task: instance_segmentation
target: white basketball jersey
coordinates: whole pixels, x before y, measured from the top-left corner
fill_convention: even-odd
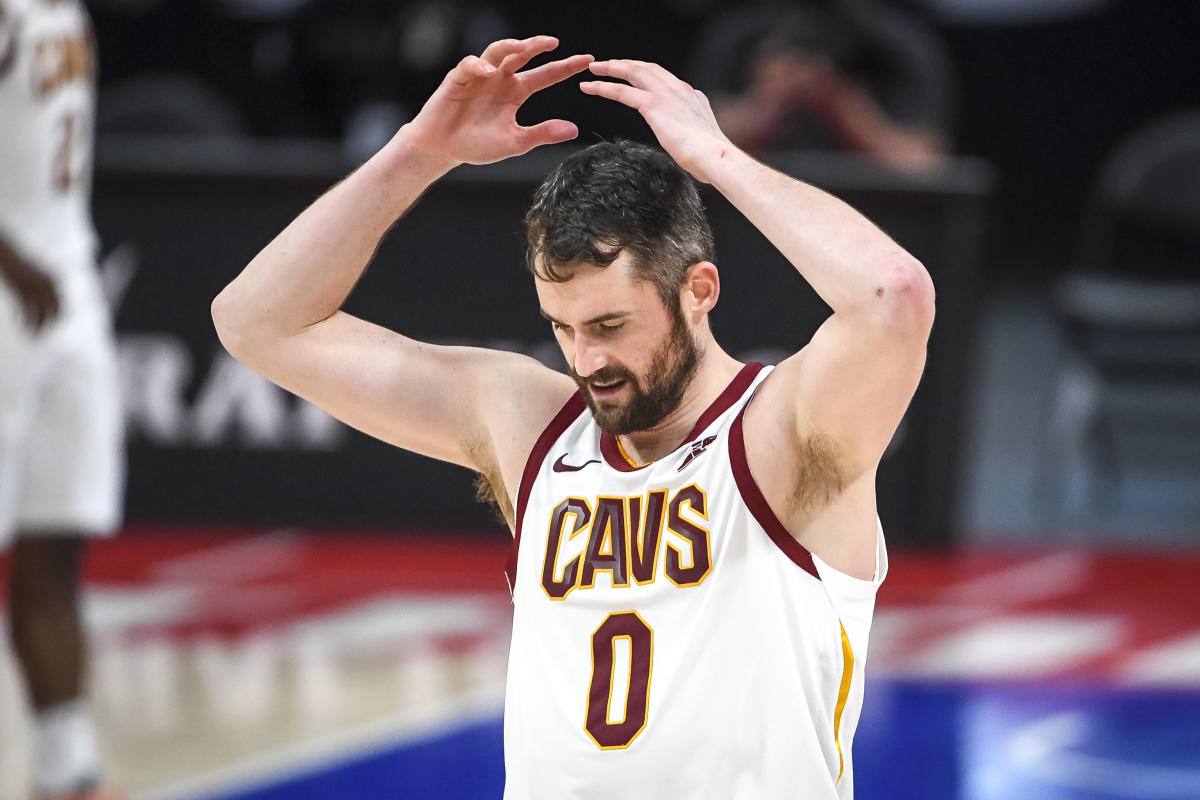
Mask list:
[[[0,234],[22,255],[48,274],[61,275],[90,266],[95,256],[96,238],[90,216],[90,191],[94,109],[95,55],[90,23],[82,4],[76,0],[0,0]]]
[[[517,499],[515,557],[508,566],[515,608],[505,710],[506,791],[507,800],[546,798],[745,800],[852,798],[851,745],[863,699],[863,668],[876,591],[887,571],[882,529],[878,529],[876,579],[867,582],[842,574],[811,555],[790,536],[768,506],[747,467],[742,429],[743,410],[771,368],[748,364],[702,417],[679,450],[640,469],[626,459],[617,440],[599,429],[579,394],[572,398],[539,439],[526,466]]]

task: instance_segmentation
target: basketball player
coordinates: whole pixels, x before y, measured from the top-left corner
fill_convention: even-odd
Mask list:
[[[12,642],[34,709],[34,791],[39,798],[96,798],[108,795],[100,791],[96,735],[84,694],[85,656],[78,595],[79,572],[86,537],[111,533],[118,526],[122,449],[115,362],[109,317],[95,268],[96,239],[90,217],[90,196],[95,59],[89,20],[78,0],[0,0],[0,333],[0,547],[12,546],[8,601]]]
[[[656,64],[578,55],[523,71],[529,59],[557,45],[545,37],[497,42],[456,65],[419,113],[379,153],[300,215],[214,300],[213,313],[222,341],[243,362],[357,427],[396,445],[478,471],[489,483],[516,536],[509,572],[515,607],[505,718],[507,798],[848,798],[854,791],[849,750],[863,696],[863,665],[876,590],[887,570],[874,493],[875,468],[919,381],[933,315],[933,284],[921,265],[848,205],[747,158],[721,134],[705,97]],[[543,183],[527,216],[529,259],[538,300],[569,365],[569,378],[519,354],[423,344],[338,311],[385,233],[440,176],[459,164],[492,162],[577,136],[575,125],[559,119],[521,128],[514,112],[531,93],[588,69],[597,79],[580,83],[582,92],[632,106],[644,116],[666,153],[631,143],[601,143],[567,158]],[[692,178],[713,184],[779,248],[835,311],[805,348],[774,368],[737,362],[715,342],[707,319],[721,288],[712,240]],[[790,313],[764,303],[764,313]]]

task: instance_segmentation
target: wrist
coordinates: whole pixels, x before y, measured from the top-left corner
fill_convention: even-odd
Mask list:
[[[720,190],[732,174],[744,169],[747,164],[755,161],[745,152],[727,139],[719,139],[706,146],[694,155],[692,162],[695,166],[693,173],[696,177]]]
[[[387,172],[398,177],[425,179],[432,183],[463,162],[433,150],[420,141],[412,127],[413,123],[408,123],[400,128],[388,143],[378,152],[373,160],[379,160]]]

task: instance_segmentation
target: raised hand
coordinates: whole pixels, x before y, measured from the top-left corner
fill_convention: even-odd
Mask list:
[[[628,82],[600,81],[586,81],[579,84],[583,92],[617,101],[638,111],[648,123],[661,145],[677,163],[699,180],[707,182],[704,165],[709,159],[722,157],[733,146],[718,125],[706,96],[658,64],[633,60],[618,59],[590,63],[589,69],[597,76],[617,78]]]
[[[551,62],[530,70],[519,72],[531,59],[558,46],[558,40],[551,36],[536,36],[523,40],[507,39],[490,44],[480,56],[467,56],[449,73],[412,122],[405,126],[405,134],[411,143],[451,165],[490,163],[527,152],[537,146],[570,140],[578,135],[577,126],[565,120],[553,119],[531,126],[520,126],[516,120],[516,111],[532,94],[585,70],[593,58],[589,55],[577,55]]]

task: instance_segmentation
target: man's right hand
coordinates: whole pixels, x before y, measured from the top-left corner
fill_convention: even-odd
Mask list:
[[[468,56],[452,69],[415,118],[402,129],[401,134],[410,144],[439,159],[449,168],[463,163],[484,164],[523,154],[538,146],[571,140],[578,135],[577,126],[565,120],[555,119],[526,127],[516,122],[516,111],[532,94],[585,70],[594,57],[587,55],[577,55],[548,63],[524,72],[516,72],[536,56],[557,48],[558,40],[551,36],[536,36],[522,40],[508,39],[491,43],[480,56]]]
[[[13,290],[24,314],[27,325],[34,331],[40,330],[43,326],[57,317],[59,310],[59,297],[54,281],[43,272],[19,256],[0,241],[0,279]]]
[[[271,241],[213,301],[212,314],[221,341],[240,362],[355,428],[393,445],[481,472],[513,507],[527,457],[542,431],[577,388],[571,378],[523,355],[486,349],[423,343],[340,310],[386,233],[442,174],[459,163],[489,163],[578,135],[576,126],[560,119],[525,128],[516,123],[517,108],[535,92],[583,71],[593,58],[581,55],[518,72],[532,58],[557,46],[553,37],[537,37],[524,41],[507,40],[490,45],[481,57],[469,57],[454,68],[419,113],[378,153],[317,200]],[[439,262],[423,263],[418,254],[409,254],[411,270],[438,269]]]

